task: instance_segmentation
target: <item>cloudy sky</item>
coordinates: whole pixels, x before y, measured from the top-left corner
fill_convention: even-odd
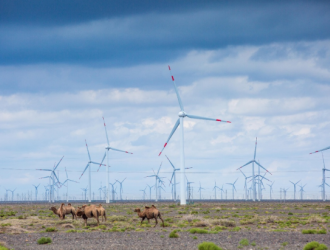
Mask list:
[[[288,180],[305,184],[306,195],[311,198],[320,196],[322,154],[308,155],[312,151],[330,146],[330,98],[330,5],[328,1],[177,1],[85,1],[46,1],[2,0],[0,4],[0,173],[0,199],[4,197],[5,189],[15,189],[19,195],[33,189],[32,184],[40,184],[39,197],[43,196],[48,180],[39,178],[48,175],[37,168],[50,168],[64,156],[58,168],[61,182],[65,180],[65,166],[70,178],[80,182],[70,186],[70,196],[81,198],[82,188],[87,187],[87,172],[79,179],[88,161],[85,140],[86,138],[93,161],[100,161],[105,151],[106,141],[102,117],[106,122],[111,146],[133,152],[133,156],[111,151],[111,182],[124,179],[124,198],[142,198],[141,190],[154,183],[154,179],[145,178],[162,163],[161,176],[171,178],[171,168],[164,154],[179,168],[179,130],[175,133],[162,156],[157,157],[177,119],[179,108],[167,64],[171,66],[186,112],[197,115],[230,120],[232,124],[185,119],[185,153],[188,179],[193,182],[195,198],[200,181],[203,188],[202,197],[214,196],[212,190],[215,181],[231,194],[231,187],[224,183],[237,181],[237,197],[243,196],[244,178],[236,169],[253,158],[255,140],[258,136],[257,160],[274,175],[266,175],[274,184],[274,196],[279,196],[279,188],[289,188],[288,197],[292,196],[293,185]],[[92,191],[99,197],[98,187],[106,185],[105,166],[98,170],[92,166]],[[324,153],[326,167],[330,165],[330,150]],[[170,187],[166,179],[164,196],[170,198]],[[265,183],[264,197],[269,198],[269,187]],[[243,169],[247,175],[251,175],[251,166]]]

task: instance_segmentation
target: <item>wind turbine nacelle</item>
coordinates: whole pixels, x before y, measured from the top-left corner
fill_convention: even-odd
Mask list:
[[[179,117],[186,117],[187,115],[184,111],[180,111],[178,114]]]

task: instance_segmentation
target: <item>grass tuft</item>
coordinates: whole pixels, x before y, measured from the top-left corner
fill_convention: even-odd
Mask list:
[[[169,234],[169,238],[179,238],[179,235],[177,234],[177,230],[174,230]]]
[[[222,248],[221,248],[214,243],[212,242],[202,242],[202,243],[198,245],[198,250],[222,250]]]
[[[48,244],[52,243],[52,242],[51,238],[47,237],[40,237],[42,238],[38,239],[37,243],[40,244]]]
[[[328,248],[325,244],[321,244],[315,241],[311,242],[310,242],[305,245],[303,249],[304,250],[327,250]]]

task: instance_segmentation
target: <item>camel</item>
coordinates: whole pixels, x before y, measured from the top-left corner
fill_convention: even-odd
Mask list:
[[[66,211],[65,213],[64,204],[63,202],[60,207],[60,208],[57,209],[56,207],[52,207],[48,210],[52,210],[54,214],[58,215],[61,220],[63,220],[65,217]]]
[[[83,218],[85,222],[85,226],[87,226],[87,219],[90,218],[96,218],[97,222],[97,226],[99,226],[99,213],[95,205],[89,205],[91,206],[83,205],[82,207],[78,207],[76,215]]]
[[[96,208],[99,214],[100,217],[101,215],[102,221],[102,223],[104,218],[106,222],[107,218],[106,217],[106,212],[102,205],[100,203],[97,207],[96,205]]]
[[[61,208],[56,209],[56,207],[52,207],[48,210],[52,210],[54,214],[58,215],[61,220],[65,219],[65,215],[68,214],[72,214],[72,220],[74,220],[76,216],[75,208],[70,204],[72,203],[68,203],[68,204],[66,207],[64,203],[62,203],[60,207]]]
[[[156,223],[154,227],[158,224],[157,218],[159,218],[163,223],[163,228],[164,226],[164,222],[158,209],[153,205],[150,207],[145,206],[145,209],[142,213],[141,210],[138,208],[133,211],[136,212],[137,212],[139,217],[142,218],[141,222],[141,226],[144,219],[147,219],[149,224],[150,220],[151,219],[155,219]]]

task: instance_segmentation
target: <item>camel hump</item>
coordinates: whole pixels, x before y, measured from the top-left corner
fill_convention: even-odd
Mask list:
[[[146,206],[145,205],[145,209],[150,209],[150,207]]]
[[[152,206],[153,208],[157,208],[153,205]]]
[[[102,206],[102,204],[99,204],[100,209]]]
[[[68,206],[71,206],[71,203],[68,203]]]

